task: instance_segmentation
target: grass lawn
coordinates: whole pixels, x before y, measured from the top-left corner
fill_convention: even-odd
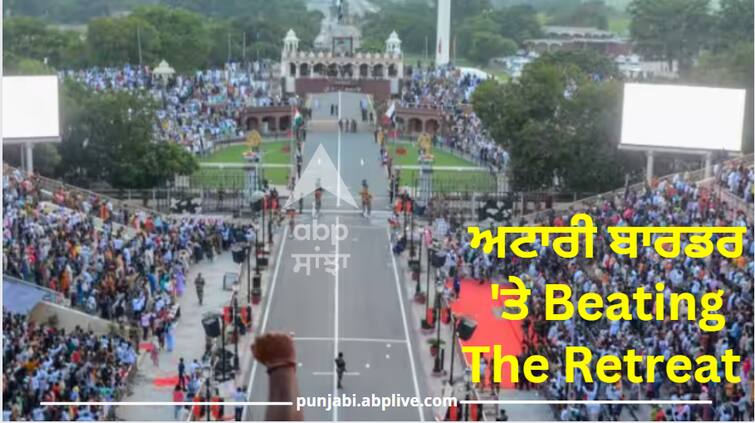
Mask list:
[[[437,192],[495,192],[497,188],[496,183],[496,178],[487,171],[445,170],[433,170],[433,190]],[[394,165],[418,165],[418,150],[415,144],[405,143],[389,144],[388,151],[392,155]],[[434,150],[435,159],[433,165],[438,166],[477,167],[475,164],[446,152]],[[400,181],[400,186],[413,186],[418,175],[419,170],[401,170]],[[406,149],[405,154],[400,155],[395,151],[400,148]]]
[[[245,172],[240,169],[226,169],[200,168],[192,177],[192,186],[202,186],[206,188],[243,189],[245,184]],[[263,163],[278,164],[290,164],[290,140],[265,142],[262,144],[263,158]],[[245,163],[242,154],[249,148],[244,144],[229,146],[215,152],[209,156],[200,159],[200,163]],[[276,185],[286,185],[289,177],[289,168],[268,168],[263,170],[265,179],[270,183]]]

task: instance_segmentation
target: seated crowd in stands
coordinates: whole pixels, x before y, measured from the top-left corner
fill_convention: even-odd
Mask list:
[[[436,137],[436,144],[470,155],[477,161],[485,165],[492,166],[499,171],[508,161],[508,153],[491,139],[479,118],[471,109],[469,102],[471,95],[476,87],[482,82],[477,76],[449,67],[434,69],[419,69],[414,72],[411,78],[403,89],[399,104],[403,107],[431,108],[440,110],[447,121],[451,122],[451,133],[445,138]]]
[[[198,71],[189,75],[175,74],[165,80],[159,75],[153,73],[154,69],[144,66],[125,65],[121,68],[93,68],[75,71],[60,71],[60,78],[71,78],[98,92],[111,91],[125,91],[142,94],[155,100],[158,105],[155,127],[155,133],[159,139],[178,143],[195,153],[202,153],[211,149],[215,141],[243,135],[243,130],[238,127],[239,114],[247,106],[263,106],[281,103],[281,99],[272,96],[271,91],[272,68],[268,63],[255,63],[248,68],[238,63],[231,63],[224,69],[213,69]]]
[[[15,315],[3,311],[3,420],[35,420],[88,421],[108,419],[110,407],[96,406],[41,406],[41,402],[69,401],[92,402],[119,400],[137,358],[135,348],[131,343],[117,336],[99,335],[84,331],[79,328],[68,334],[65,330],[32,323],[22,315]]]
[[[161,331],[175,318],[177,299],[186,289],[188,268],[192,264],[228,248],[236,238],[254,236],[252,227],[234,227],[216,219],[188,218],[172,221],[141,211],[118,210],[111,202],[93,194],[59,188],[51,193],[40,188],[40,180],[35,177],[24,177],[19,170],[5,171],[3,205],[3,273],[23,279],[62,293],[70,300],[72,306],[107,319],[144,323],[145,319],[153,331]],[[51,196],[51,201],[45,201],[45,196]]]
[[[469,247],[469,236],[459,227],[449,231],[445,241],[447,269],[458,265],[465,274],[481,281],[513,275],[519,276],[533,292],[529,297],[529,318],[523,321],[524,351],[521,363],[529,354],[544,354],[551,360],[549,382],[544,389],[548,397],[556,399],[711,399],[713,406],[701,405],[662,406],[648,410],[652,415],[639,415],[639,420],[751,420],[753,416],[753,255],[755,248],[752,223],[743,211],[716,197],[710,189],[699,187],[677,176],[673,180],[660,182],[655,186],[629,192],[626,197],[608,198],[590,207],[571,208],[567,211],[549,211],[532,224],[548,226],[568,226],[572,215],[578,212],[589,214],[598,228],[595,238],[594,259],[563,259],[537,241],[532,247],[540,252],[535,259],[523,259],[513,256],[498,260],[495,251],[489,255]],[[724,289],[722,313],[726,316],[726,327],[720,332],[703,332],[694,321],[633,321],[615,322],[604,320],[589,322],[578,319],[563,321],[546,321],[543,300],[546,283],[569,283],[575,297],[588,292],[597,292],[604,298],[614,292],[634,292],[640,285],[650,292],[659,280],[665,283],[664,295],[667,300],[672,292],[691,292],[699,300],[704,293]],[[630,384],[625,380],[615,385],[578,381],[574,384],[565,384],[562,359],[566,345],[582,345],[591,347],[595,359],[606,354],[620,355],[629,349],[636,349],[639,354],[670,356],[679,354],[694,357],[703,354],[712,354],[719,358],[727,348],[743,359],[735,368],[743,384],[700,384],[692,380],[685,384],[666,383],[662,372],[656,375],[656,383]],[[744,236],[742,257],[727,259],[715,252],[706,259],[687,258],[683,255],[669,260],[661,257],[651,248],[640,248],[638,257],[634,259],[616,254],[611,250],[607,226],[745,226],[749,229]],[[555,410],[561,420],[606,419],[622,414],[621,406],[571,405]],[[531,387],[524,381],[519,388]]]

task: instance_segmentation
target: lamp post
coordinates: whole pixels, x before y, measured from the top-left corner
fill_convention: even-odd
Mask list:
[[[226,373],[226,340],[225,342],[226,326],[225,315],[221,315],[221,352],[220,356],[221,364],[221,378],[225,381]]]
[[[436,313],[435,322],[437,326],[437,331],[436,344],[438,347],[438,355],[436,355],[433,370],[433,374],[438,375],[442,375],[443,363],[443,355],[440,347],[441,343],[440,336],[441,323],[440,318],[441,307],[442,289],[442,285],[436,283],[435,309]]]
[[[428,246],[427,255],[428,253],[427,262],[426,287],[425,290],[426,299],[425,316],[426,316],[429,309],[429,292],[431,268],[431,256],[435,254],[435,250]]]
[[[246,273],[247,279],[246,277],[247,283],[247,303],[251,305],[252,301],[252,293],[251,283],[252,279],[251,272],[252,271],[251,264],[251,256],[252,252],[251,243],[249,243],[245,248],[246,262],[247,266]]]
[[[209,402],[211,395],[210,388],[212,372],[212,368],[210,364],[206,364],[202,369],[205,380],[206,393],[205,396],[205,401]],[[210,410],[210,405],[207,403],[205,411],[207,421],[211,421]]]
[[[414,223],[414,210],[413,199],[412,202],[412,212],[410,216],[410,248],[409,255],[411,259],[415,259],[416,257],[416,251],[414,243],[414,232],[415,228]]]
[[[239,288],[238,284],[233,284],[233,306],[232,321],[234,333],[234,370],[238,371],[240,366],[239,362],[238,345],[239,341],[238,322],[238,294]]]
[[[422,245],[422,239],[420,236],[419,245],[419,255],[415,258],[412,254],[412,260],[416,263],[417,273],[416,277],[415,296],[417,298],[419,298],[421,294],[421,288],[420,284],[421,276],[421,267]],[[429,274],[429,259],[428,262],[428,266],[426,270]],[[412,245],[413,248],[413,242]]]
[[[451,343],[450,366],[450,372],[448,384],[453,387],[454,359],[455,347],[456,343],[457,329],[457,322],[455,314],[451,313],[451,322],[452,336]]]

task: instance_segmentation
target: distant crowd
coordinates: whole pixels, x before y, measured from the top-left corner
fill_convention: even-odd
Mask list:
[[[719,173],[719,183],[727,187],[730,192],[743,199],[749,204],[753,203],[754,192],[755,188],[755,170],[750,160],[749,164],[735,161],[729,164],[725,164]]]
[[[451,123],[450,134],[445,137],[436,137],[436,143],[446,147],[468,155],[481,164],[490,166],[497,170],[503,169],[508,160],[508,153],[491,138],[478,117],[471,108],[470,98],[475,89],[482,81],[479,77],[471,73],[467,73],[452,67],[444,67],[429,69],[416,69],[412,77],[403,89],[399,103],[402,107],[432,108],[441,111],[446,120]]]
[[[239,63],[230,63],[223,69],[207,69],[188,74],[158,75],[154,69],[147,66],[124,65],[120,68],[93,68],[76,71],[63,71],[58,75],[62,78],[71,78],[98,92],[125,91],[144,95],[155,100],[158,105],[155,123],[155,134],[160,139],[181,144],[193,153],[201,153],[211,149],[217,140],[243,135],[243,131],[237,124],[240,112],[246,107],[281,104],[284,100],[272,94],[273,66],[266,62],[255,62],[246,67]]]
[[[223,249],[228,249],[237,231],[254,232],[252,227],[237,228],[212,218],[185,218],[171,222],[158,215],[119,209],[110,201],[95,195],[62,189],[46,194],[35,177],[25,177],[18,171],[11,171],[4,179],[3,212],[3,273],[61,292],[70,300],[72,306],[107,319],[137,322],[148,332],[168,330],[172,320],[178,312],[176,299],[185,293],[189,265],[205,259],[211,259]]]

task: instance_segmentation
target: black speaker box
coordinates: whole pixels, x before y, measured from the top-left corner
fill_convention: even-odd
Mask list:
[[[206,336],[213,338],[220,336],[221,329],[220,326],[220,322],[218,316],[207,316],[202,319],[202,323]]]
[[[475,331],[477,326],[477,322],[468,318],[464,318],[460,320],[457,329],[459,338],[464,341],[466,341],[470,339]]]

